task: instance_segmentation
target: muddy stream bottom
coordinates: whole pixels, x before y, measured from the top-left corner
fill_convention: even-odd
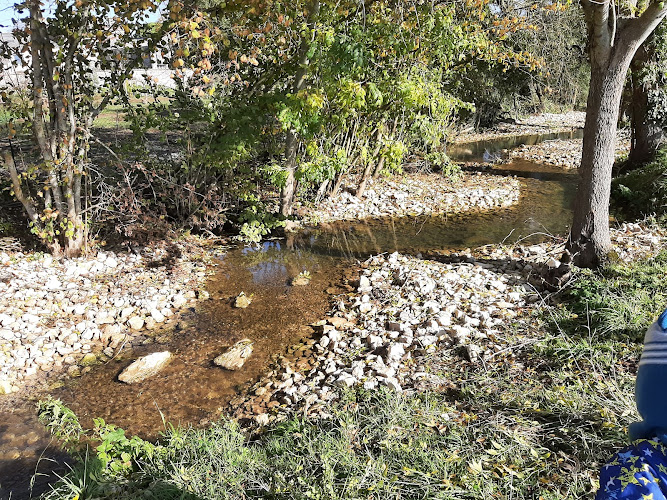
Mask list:
[[[94,367],[80,378],[69,380],[63,387],[47,392],[60,399],[77,414],[84,428],[93,427],[92,419],[98,417],[125,429],[127,434],[155,440],[164,429],[163,421],[182,426],[203,426],[219,417],[231,399],[248,384],[266,372],[274,355],[285,353],[287,348],[312,335],[314,331],[308,325],[322,318],[329,308],[332,295],[343,292],[339,286],[345,268],[337,258],[314,259],[312,254],[298,250],[285,251],[283,243],[269,242],[259,249],[234,250],[217,263],[218,271],[209,281],[210,299],[199,306],[197,313],[185,318],[186,327],[168,336],[162,335],[138,345],[125,346],[116,358]],[[46,392],[33,395],[32,401],[5,401],[0,409],[3,416],[0,426],[0,500],[30,498],[30,478],[37,469],[52,473],[52,458],[62,461],[65,457],[49,439],[36,417],[36,400]],[[131,361],[142,355],[164,350],[172,351],[173,360],[159,375],[138,384],[128,385],[118,381],[117,376]],[[212,360],[226,348],[245,337],[255,343],[253,353],[240,371],[229,371],[213,365]],[[308,270],[313,278],[307,286],[290,286],[290,280],[304,270]],[[233,308],[234,298],[242,291],[253,299],[248,309]],[[39,477],[32,495],[44,491],[52,477]]]
[[[391,218],[335,223],[289,235],[283,240],[265,242],[261,247],[230,250],[224,258],[216,261],[217,271],[208,282],[209,299],[178,323],[183,327],[168,336],[161,334],[136,345],[126,345],[113,360],[95,366],[81,377],[67,381],[62,388],[35,390],[28,400],[24,394],[0,399],[0,500],[30,498],[30,480],[36,471],[54,474],[54,459],[60,463],[55,472],[63,472],[64,455],[58,451],[36,418],[35,401],[49,393],[60,399],[78,415],[84,428],[92,426],[93,417],[102,417],[107,422],[124,428],[128,434],[154,440],[164,429],[163,420],[174,425],[203,426],[221,415],[231,399],[267,370],[274,355],[285,354],[288,347],[312,337],[314,331],[308,325],[324,317],[334,297],[347,292],[343,278],[356,269],[356,262],[376,253],[399,251],[416,255],[510,241],[541,241],[549,234],[564,234],[570,221],[576,176],[558,169],[523,161],[516,161],[484,172],[499,175],[515,175],[521,178],[522,197],[517,205],[504,209],[452,216]],[[159,375],[135,385],[126,385],[117,381],[118,373],[139,356],[162,350],[171,350],[174,359]],[[211,361],[226,348],[245,337],[255,342],[253,354],[240,371],[233,372],[214,366]],[[248,309],[233,308],[234,298],[242,291],[253,299]],[[291,279],[307,269],[313,278],[307,286],[291,286]],[[33,497],[46,489],[54,477],[37,475]]]

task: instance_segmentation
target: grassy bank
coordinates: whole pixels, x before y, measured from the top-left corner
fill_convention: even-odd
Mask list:
[[[655,258],[630,264],[616,264],[597,273],[579,272],[575,285],[559,297],[560,304],[524,314],[503,332],[506,344],[491,361],[468,364],[436,354],[425,364],[439,379],[426,390],[400,394],[389,392],[347,392],[328,420],[313,421],[298,415],[250,439],[235,423],[224,419],[204,430],[168,428],[158,445],[124,437],[124,433],[100,421],[84,440],[92,445],[85,451],[76,444],[82,439],[74,416],[53,401],[42,405],[42,416],[56,434],[67,437],[69,444],[78,449],[78,465],[45,499],[78,498],[230,499],[357,498],[379,499],[476,498],[580,498],[596,491],[599,469],[606,459],[626,442],[625,429],[636,417],[633,395],[634,374],[641,349],[641,334],[667,300],[660,278],[667,270],[667,251]]]

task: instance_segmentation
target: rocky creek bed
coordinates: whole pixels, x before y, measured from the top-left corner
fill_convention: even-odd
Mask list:
[[[519,118],[515,120],[501,123],[495,126],[491,129],[473,130],[465,130],[456,134],[451,138],[453,143],[465,143],[483,140],[488,140],[521,135],[534,134],[543,134],[552,132],[565,131],[579,128],[583,128],[585,121],[585,112],[581,111],[571,111],[564,113],[543,113]]]
[[[397,253],[374,256],[363,263],[353,292],[340,297],[328,317],[313,325],[319,334],[288,350],[288,354],[279,358],[273,370],[243,395],[231,401],[234,416],[260,427],[286,418],[295,411],[304,412],[315,417],[326,418],[328,405],[340,398],[345,388],[360,387],[370,391],[383,385],[395,391],[415,391],[447,383],[432,371],[433,362],[463,370],[466,366],[511,360],[515,354],[504,342],[506,332],[517,322],[529,321],[533,309],[540,306],[548,292],[544,286],[544,278],[562,267],[558,259],[564,248],[562,241],[553,241],[537,245],[505,247],[492,244],[472,252],[456,253],[427,260]],[[615,249],[621,259],[629,260],[650,256],[664,248],[667,233],[662,229],[634,224],[624,224],[612,232]]]
[[[561,167],[568,169],[575,169],[579,167],[581,160],[583,141],[582,139],[574,139],[570,140],[557,140],[547,141],[534,145],[522,145],[512,150],[509,155],[509,159],[517,158],[521,158],[543,164]],[[628,130],[619,130],[617,139],[616,152],[616,156],[617,160],[623,157],[630,149],[630,134]]]
[[[100,350],[107,359],[113,357],[124,343],[148,331],[154,336],[178,322],[177,313],[198,299],[209,298],[202,289],[207,277],[206,264],[191,259],[184,248],[176,248],[179,257],[170,256],[172,250],[145,250],[146,254],[100,251],[95,257],[59,261],[44,253],[0,252],[0,393],[16,392],[41,374],[65,370],[76,377],[91,364]],[[515,203],[519,196],[519,181],[514,178],[469,174],[459,181],[446,180],[437,175],[413,174],[399,180],[383,179],[370,187],[363,202],[346,193],[320,207],[311,218],[319,220],[342,220],[384,215],[410,215],[490,209]]]
[[[156,336],[174,326],[178,313],[208,294],[200,289],[207,278],[207,266],[184,255],[185,248],[175,245],[168,250],[147,250],[142,254],[101,251],[93,258],[83,258],[59,261],[45,253],[0,252],[0,394],[18,392],[25,386],[41,380],[40,375],[66,370],[69,375],[78,376],[94,362],[99,353],[111,359],[130,338],[149,332]]]

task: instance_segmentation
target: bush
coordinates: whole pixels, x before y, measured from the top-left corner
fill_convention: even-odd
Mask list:
[[[636,218],[654,214],[662,224],[667,223],[667,146],[659,151],[654,161],[642,167],[614,179],[612,183],[612,202],[615,208],[625,216]]]

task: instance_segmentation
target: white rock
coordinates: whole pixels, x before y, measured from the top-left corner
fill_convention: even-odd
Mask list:
[[[86,304],[78,304],[74,306],[73,314],[81,316],[85,314],[87,309],[88,309],[88,305]]]
[[[389,348],[387,354],[387,360],[400,360],[403,356],[405,354],[405,350],[403,344],[399,343],[393,343]]]
[[[165,367],[170,361],[172,356],[170,352],[166,351],[162,352],[157,352],[140,358],[124,369],[118,377],[119,380],[128,384],[132,384],[140,382],[155,375]]]
[[[369,313],[373,308],[372,304],[366,302],[359,305],[359,311],[363,314]]]
[[[402,392],[403,390],[400,384],[396,378],[392,377],[386,377],[383,381],[386,386],[397,392]]]
[[[342,386],[351,387],[357,383],[358,381],[355,377],[349,374],[345,373],[344,373],[337,379],[336,384]]]
[[[57,278],[52,276],[47,281],[44,286],[47,290],[56,290],[61,288],[62,284]]]
[[[135,330],[139,330],[143,327],[145,323],[144,319],[138,316],[133,316],[127,322],[130,327]]]
[[[214,360],[214,364],[229,370],[238,370],[243,366],[252,353],[254,344],[250,339],[243,339],[235,344],[226,351],[218,356]]]
[[[181,308],[182,307],[187,304],[187,299],[181,294],[176,294],[172,300],[173,307],[177,309]]]
[[[160,311],[156,309],[151,309],[150,314],[152,318],[156,323],[160,323],[164,322],[165,318],[165,317]]]
[[[132,315],[136,308],[132,307],[126,307],[128,308],[123,308],[120,313],[120,320],[124,320],[128,318]]]

